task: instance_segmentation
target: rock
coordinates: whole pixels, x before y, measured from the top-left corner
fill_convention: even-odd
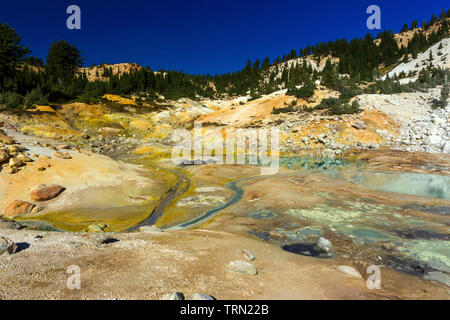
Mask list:
[[[185,298],[183,294],[184,293],[179,292],[175,292],[173,293],[169,293],[164,295],[161,299],[162,300],[184,300]]]
[[[72,157],[67,153],[62,152],[58,151],[54,152],[53,156],[57,158],[64,159],[72,159]]]
[[[251,275],[256,275],[258,272],[257,268],[252,264],[248,262],[240,260],[230,261],[226,266],[226,270],[230,272],[242,274]]]
[[[10,154],[16,154],[22,151],[22,149],[18,146],[14,145],[10,145],[8,149]]]
[[[23,162],[31,162],[32,160],[30,158],[23,154],[19,154],[15,157],[19,160]]]
[[[255,257],[252,251],[247,249],[242,250],[242,253],[241,253],[243,257],[244,257],[250,261],[254,261],[255,259]]]
[[[5,171],[10,174],[14,174],[18,172],[18,168],[16,167],[11,167],[13,168],[9,167],[7,167],[6,166]]]
[[[12,145],[16,143],[14,139],[8,136],[4,135],[0,135],[0,143],[2,143],[8,145]]]
[[[38,166],[37,171],[44,171],[47,169],[44,167],[39,167]]]
[[[394,244],[392,243],[383,243],[381,246],[381,248],[385,250],[391,252],[389,251],[394,251],[396,248]]]
[[[119,240],[110,236],[106,235],[100,235],[92,240],[92,243],[97,246],[99,246],[113,243],[118,242],[119,242]]]
[[[7,152],[4,150],[0,150],[0,163],[2,163],[8,161],[10,157],[8,153],[9,152]]]
[[[446,142],[442,145],[441,150],[443,153],[450,154],[450,142],[446,141],[448,142]]]
[[[22,161],[16,158],[11,158],[9,161],[9,167],[12,168],[18,168],[23,165]]]
[[[9,206],[4,209],[3,216],[11,218],[21,215],[27,214],[33,212],[33,210],[36,206],[33,204],[28,202],[17,200],[12,202]]]
[[[104,230],[106,227],[106,225],[104,224],[91,224],[93,225],[89,225],[87,229],[87,232],[104,232]]]
[[[320,237],[316,243],[315,245],[315,249],[321,252],[328,253],[332,245],[330,241],[322,237]]]
[[[5,254],[3,253],[13,254],[17,251],[17,247],[18,248],[16,244],[8,238],[1,236],[0,237],[0,255]]]
[[[378,149],[379,148],[379,144],[375,143],[372,143],[368,145],[368,148],[371,149]]]
[[[436,145],[436,144],[440,144],[442,140],[442,138],[440,136],[436,135],[432,135],[430,136],[429,136],[428,140],[429,144]]]
[[[41,185],[37,187],[31,192],[31,199],[34,201],[46,201],[54,198],[61,194],[65,189],[65,188],[59,185],[52,185],[48,186],[44,185]]]
[[[365,130],[366,128],[366,126],[364,122],[359,121],[354,123],[353,122],[352,127],[353,127],[359,130]]]
[[[353,277],[358,279],[362,279],[362,277],[360,273],[354,268],[350,266],[342,265],[340,267],[339,265],[337,269],[341,272],[349,275]]]
[[[209,295],[204,294],[200,293],[195,293],[188,299],[191,300],[216,300],[215,298]]]

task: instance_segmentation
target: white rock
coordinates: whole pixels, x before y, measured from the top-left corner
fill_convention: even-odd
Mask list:
[[[342,265],[340,267],[339,265],[337,269],[341,272],[349,275],[353,277],[358,279],[362,279],[362,277],[360,273],[354,268],[350,266]]]
[[[328,253],[332,245],[330,241],[322,237],[320,237],[316,243],[315,245],[316,249],[323,252]]]

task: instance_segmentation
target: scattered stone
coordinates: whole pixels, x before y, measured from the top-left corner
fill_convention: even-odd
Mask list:
[[[383,249],[390,252],[390,251],[394,251],[396,249],[394,244],[390,243],[384,243],[381,245],[382,249]]]
[[[23,154],[18,154],[16,158],[21,161],[24,162],[31,162],[32,160],[30,158]]]
[[[21,225],[18,223],[14,221],[0,219],[0,226],[2,229],[6,229],[17,230],[21,229]]]
[[[16,143],[14,139],[8,136],[4,135],[0,135],[0,143],[2,143],[8,145],[12,145]]]
[[[44,171],[47,169],[44,167],[39,167],[38,166],[37,171]]]
[[[33,212],[33,210],[36,206],[33,204],[28,202],[17,200],[12,202],[9,206],[5,208],[3,214],[5,217],[9,217],[12,218],[21,215],[27,214]]]
[[[8,153],[9,152],[7,152],[4,150],[0,150],[0,163],[2,163],[8,161],[10,157]]]
[[[250,261],[254,261],[255,259],[255,257],[252,251],[247,249],[243,249],[245,250],[242,250],[242,256],[249,260]]]
[[[18,168],[23,165],[22,161],[16,158],[11,158],[9,161],[9,167],[12,168]]]
[[[354,123],[353,122],[352,127],[353,127],[359,130],[365,130],[366,128],[366,126],[364,122],[359,121]]]
[[[48,186],[44,185],[41,185],[37,187],[31,192],[31,199],[34,201],[45,201],[50,200],[60,195],[65,189],[63,186],[57,185],[52,185]]]
[[[164,295],[161,299],[162,300],[185,300],[183,293],[179,292],[175,292],[173,293],[169,293]]]
[[[6,170],[6,172],[10,174],[14,174],[18,172],[18,168],[16,167],[14,167],[10,168],[12,167],[8,167],[4,169]]]
[[[195,293],[188,299],[191,300],[216,300],[215,298],[209,295],[204,294],[200,293]]]
[[[338,266],[338,270],[343,273],[347,274],[353,277],[358,279],[362,279],[362,277],[360,273],[354,268],[350,266],[342,265],[340,266]]]
[[[58,151],[54,152],[53,156],[57,158],[66,159],[72,159],[72,158],[68,153],[60,152],[61,151]]]
[[[1,236],[0,237],[0,255],[5,254],[3,253],[13,254],[17,251],[18,247],[17,246],[13,241],[8,238]]]
[[[252,264],[248,262],[240,260],[230,261],[226,266],[226,270],[230,272],[242,274],[251,275],[256,275],[258,272],[257,268]]]
[[[315,249],[322,252],[327,253],[328,253],[332,245],[330,241],[325,238],[321,237],[320,237],[316,243],[315,245]]]
[[[448,142],[446,142],[442,145],[441,150],[443,153],[450,154],[450,142],[446,141]]]

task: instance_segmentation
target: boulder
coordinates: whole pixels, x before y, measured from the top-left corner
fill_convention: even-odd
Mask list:
[[[321,237],[320,237],[316,243],[315,245],[315,249],[319,251],[324,253],[328,253],[329,252],[332,245],[330,241],[325,238]]]
[[[7,152],[4,150],[0,150],[0,163],[2,163],[8,161],[10,157],[8,153],[9,152]]]
[[[7,145],[12,145],[16,143],[14,139],[8,136],[4,135],[0,135],[0,142]]]
[[[241,253],[243,257],[250,261],[254,261],[255,260],[255,256],[251,250],[245,249],[241,251],[243,252]]]
[[[443,153],[450,154],[450,142],[446,141],[448,142],[446,142],[442,145],[441,150]]]
[[[13,158],[9,159],[9,167],[12,168],[18,168],[23,165],[22,161],[16,158]]]
[[[258,272],[257,268],[252,264],[248,262],[240,260],[230,261],[226,266],[226,270],[229,272],[250,275],[256,275]]]
[[[183,294],[184,293],[179,292],[175,292],[173,293],[169,293],[164,295],[161,299],[162,300],[184,300],[185,298]]]
[[[23,154],[19,154],[15,157],[19,160],[23,162],[31,162],[32,160],[30,158]]]
[[[18,200],[14,200],[9,206],[4,209],[3,216],[11,218],[21,215],[31,213],[36,206],[34,204],[27,202]]]
[[[354,268],[350,266],[342,265],[340,266],[338,266],[338,270],[341,272],[351,276],[358,279],[362,279],[362,277],[360,273]]]
[[[215,298],[209,295],[204,294],[200,293],[195,293],[188,299],[191,300],[216,300]]]
[[[72,156],[71,158],[70,154],[58,151],[55,151],[53,155],[54,157],[62,159],[72,159]]]
[[[11,254],[15,253],[17,250],[17,246],[13,241],[8,238],[1,236],[0,237],[0,255],[5,254],[3,253]]]
[[[34,201],[46,201],[54,198],[61,194],[65,189],[63,186],[57,185],[51,185],[49,186],[45,185],[41,185],[37,187],[31,192],[31,199]]]
[[[365,130],[366,128],[366,126],[364,122],[359,121],[354,123],[353,122],[352,127],[354,127],[356,129],[361,130]]]

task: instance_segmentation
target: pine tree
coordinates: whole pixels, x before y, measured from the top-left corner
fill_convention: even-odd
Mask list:
[[[54,80],[60,83],[64,80],[69,79],[74,76],[78,69],[78,68],[82,66],[83,59],[81,57],[80,52],[75,46],[71,46],[68,42],[63,40],[52,43],[46,61],[45,70],[48,76]]]
[[[30,51],[27,47],[23,47],[20,43],[21,39],[16,32],[5,23],[6,24],[0,24],[0,88],[3,88],[7,79],[13,78],[17,71],[17,68],[19,64]]]

